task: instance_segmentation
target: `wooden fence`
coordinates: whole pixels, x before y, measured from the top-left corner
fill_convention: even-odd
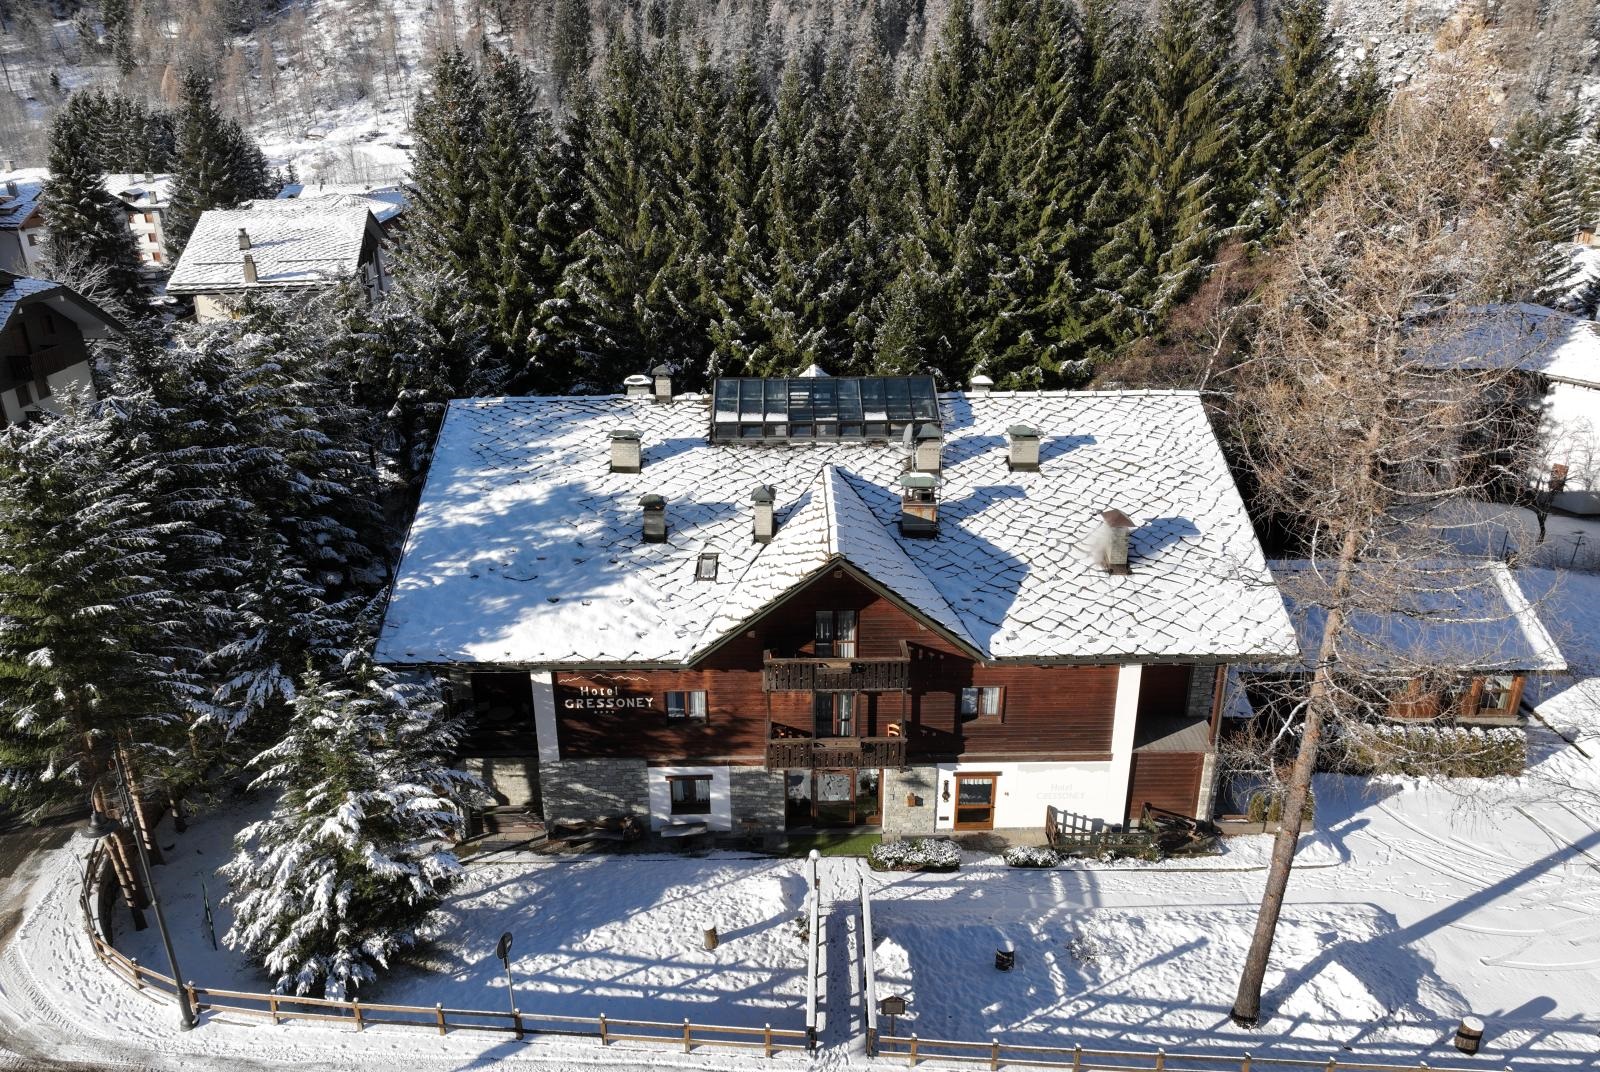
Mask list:
[[[984,1043],[926,1038],[913,1034],[908,1037],[878,1036],[878,1054],[887,1058],[904,1058],[912,1068],[920,1062],[974,1064],[997,1070],[1006,1067],[1029,1067],[1071,1070],[1075,1072],[1275,1072],[1280,1069],[1313,1072],[1486,1072],[1486,1065],[1475,1068],[1429,1064],[1424,1061],[1403,1065],[1329,1059],[1255,1058],[1249,1054],[1230,1055],[1168,1052],[1161,1048],[1153,1051],[1090,1050],[1077,1045],[1052,1047],[1009,1044],[994,1040]]]
[[[429,1007],[244,992],[207,987],[186,980],[183,985],[195,1014],[208,1011],[266,1019],[276,1025],[287,1021],[342,1022],[358,1032],[375,1025],[422,1028],[442,1035],[451,1030],[508,1033],[520,1040],[531,1034],[597,1038],[602,1046],[618,1041],[682,1046],[684,1052],[716,1047],[762,1051],[767,1058],[782,1052],[809,1050],[815,1043],[814,996],[808,1008],[808,1030],[776,1029],[769,1024],[759,1028],[658,1021],[612,1019],[601,1013],[594,1017],[574,1017],[506,1010],[453,1009],[439,1004]],[[138,990],[148,989],[176,997],[177,981],[128,957],[113,946],[94,906],[97,889],[103,884],[109,863],[101,841],[90,848],[80,899],[85,925],[97,959]]]

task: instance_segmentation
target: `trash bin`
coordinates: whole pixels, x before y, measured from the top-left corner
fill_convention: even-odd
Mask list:
[[[1003,972],[1008,972],[1013,969],[1015,962],[1015,948],[1009,944],[1003,944],[996,949],[994,962],[996,969]]]
[[[1458,1050],[1469,1055],[1474,1055],[1478,1053],[1485,1028],[1484,1022],[1479,1018],[1474,1016],[1465,1016],[1460,1021],[1455,1039],[1455,1045]]]

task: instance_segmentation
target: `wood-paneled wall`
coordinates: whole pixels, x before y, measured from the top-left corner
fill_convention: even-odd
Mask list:
[[[1128,808],[1129,822],[1137,820],[1145,803],[1184,815],[1193,816],[1197,808],[1204,757],[1203,753],[1153,751],[1133,753]]]

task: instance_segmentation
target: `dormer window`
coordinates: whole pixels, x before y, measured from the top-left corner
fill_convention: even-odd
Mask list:
[[[718,572],[718,555],[714,553],[701,553],[698,558],[695,577],[696,581],[716,581]]]
[[[857,613],[853,610],[824,610],[816,612],[814,645],[815,654],[820,657],[832,657],[853,658],[856,654]]]

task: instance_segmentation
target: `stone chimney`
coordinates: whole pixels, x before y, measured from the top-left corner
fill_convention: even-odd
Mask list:
[[[969,393],[973,395],[986,395],[992,390],[994,381],[988,376],[981,374],[976,374],[969,381]]]
[[[775,534],[775,488],[769,485],[758,485],[752,491],[750,497],[753,509],[753,540],[757,543],[769,543]]]
[[[1133,520],[1120,510],[1108,509],[1102,513],[1102,523],[1090,536],[1087,545],[1092,562],[1110,574],[1125,575],[1130,574],[1129,557],[1130,535],[1135,526]]]
[[[938,535],[937,478],[930,473],[910,472],[900,475],[899,482],[901,489],[901,512],[899,525],[902,536],[910,538],[932,538]]]
[[[645,494],[640,497],[639,503],[643,511],[642,533],[644,542],[651,543],[665,543],[667,538],[666,499],[658,494]]]
[[[642,457],[641,434],[638,430],[629,428],[614,429],[609,433],[610,445],[610,471],[614,473],[626,473],[634,474],[642,472]]]
[[[937,425],[925,424],[917,429],[914,438],[914,446],[912,458],[912,469],[917,472],[926,473],[939,473],[942,468],[942,431]]]
[[[258,280],[256,265],[251,254],[246,253],[243,258],[243,279],[246,284],[256,284]]]
[[[672,400],[672,386],[670,369],[665,365],[660,365],[652,370],[654,400],[659,404],[669,404]]]
[[[248,250],[252,248],[250,238],[246,229],[242,227],[238,229],[238,248],[241,250]]]
[[[1008,442],[1008,468],[1012,471],[1023,471],[1034,472],[1040,469],[1040,435],[1037,429],[1029,425],[1018,423],[1007,428]]]
[[[648,397],[651,392],[651,378],[641,374],[636,374],[625,377],[624,384],[626,397]]]

